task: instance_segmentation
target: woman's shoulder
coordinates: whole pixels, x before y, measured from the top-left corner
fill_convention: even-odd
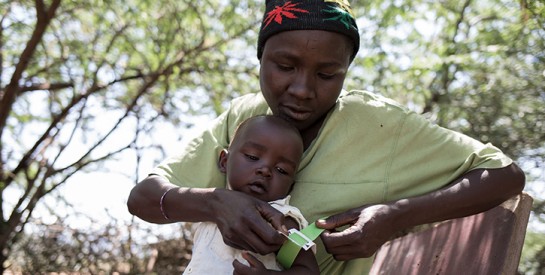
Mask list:
[[[339,108],[345,111],[364,112],[386,112],[404,114],[406,114],[411,111],[406,107],[392,99],[391,99],[379,94],[363,90],[354,90],[350,91],[344,91],[339,98],[338,103]]]
[[[229,142],[239,124],[245,120],[251,117],[264,114],[270,113],[268,106],[263,96],[259,93],[249,93],[251,94],[246,94],[231,100],[229,108],[222,115],[223,118],[221,123],[227,127],[228,141]]]
[[[269,108],[262,94],[260,93],[249,93],[251,94],[246,94],[236,98],[231,101],[230,105],[230,111],[233,115],[245,117],[249,117],[262,114],[267,113]]]
[[[242,107],[246,106],[255,108],[260,106],[264,104],[266,105],[266,102],[263,96],[260,92],[256,92],[258,93],[250,93],[242,95],[231,100],[231,105],[236,105]]]

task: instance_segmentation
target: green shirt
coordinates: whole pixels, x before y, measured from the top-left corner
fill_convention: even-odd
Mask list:
[[[342,92],[333,109],[329,113],[316,138],[304,153],[291,196],[291,204],[299,209],[309,222],[362,205],[380,203],[426,193],[444,186],[468,171],[478,168],[500,168],[511,164],[512,160],[491,144],[484,144],[469,137],[433,124],[421,116],[386,98],[364,91]],[[220,150],[227,148],[238,124],[247,118],[260,114],[271,113],[262,95],[258,93],[243,96],[233,101],[228,111],[219,116],[203,133],[184,148],[179,156],[167,160],[156,168],[152,173],[164,176],[172,183],[182,186],[223,188],[226,184],[224,175],[216,168]],[[366,274],[370,268],[373,258],[338,262],[326,253],[322,243],[317,239],[317,259],[322,274]]]

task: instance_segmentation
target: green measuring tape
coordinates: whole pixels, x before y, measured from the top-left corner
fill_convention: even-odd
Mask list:
[[[277,255],[277,260],[285,269],[289,269],[293,263],[298,254],[301,249],[308,250],[314,245],[315,245],[313,241],[325,230],[316,227],[315,223],[313,223],[308,226],[300,231],[294,229],[290,229],[289,232],[288,239],[283,245],[280,249]]]

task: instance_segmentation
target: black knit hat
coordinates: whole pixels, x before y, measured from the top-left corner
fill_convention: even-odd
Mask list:
[[[348,0],[266,0],[266,9],[259,34],[257,56],[259,60],[261,58],[266,40],[273,35],[284,31],[297,30],[322,30],[340,33],[346,35],[353,41],[354,47],[354,51],[351,56],[351,62],[359,49],[359,37],[358,28],[352,13]]]

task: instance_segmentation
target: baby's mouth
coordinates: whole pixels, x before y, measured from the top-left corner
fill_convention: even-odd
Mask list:
[[[263,194],[267,191],[263,183],[259,182],[253,182],[248,185],[248,189],[252,192],[258,194]]]

